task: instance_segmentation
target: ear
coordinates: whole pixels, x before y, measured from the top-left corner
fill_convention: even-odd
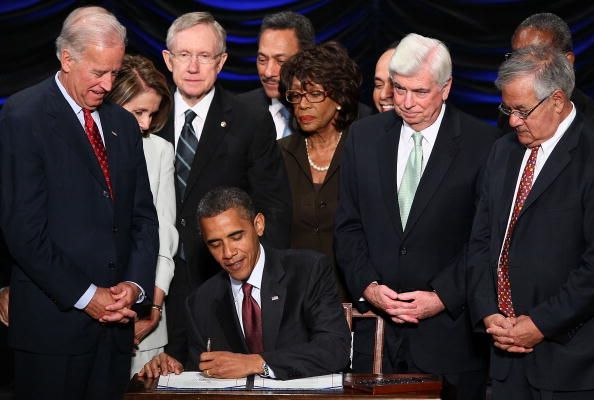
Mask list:
[[[447,81],[442,88],[442,100],[445,101],[446,101],[449,95],[451,88],[452,82],[452,78],[450,77]]]
[[[73,57],[70,51],[66,49],[63,49],[60,54],[60,58],[61,68],[66,73],[70,72],[72,65],[76,61]]]
[[[569,101],[564,93],[559,89],[558,89],[552,94],[552,98],[554,103],[554,109],[556,113],[562,113],[565,106],[568,101]]]
[[[263,236],[265,229],[265,218],[263,214],[259,213],[255,216],[254,221],[254,227],[258,236],[261,237]]]
[[[567,58],[571,65],[574,65],[575,59],[575,54],[571,51],[569,51],[565,53],[565,57]]]
[[[228,55],[227,53],[222,53],[220,57],[220,59],[217,66],[217,75],[221,71],[227,59]]]
[[[163,58],[166,65],[169,71],[172,72],[172,68],[171,55],[169,51],[170,50],[163,50],[162,53]]]

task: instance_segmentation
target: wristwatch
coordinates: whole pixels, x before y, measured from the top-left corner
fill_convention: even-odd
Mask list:
[[[268,364],[267,364],[265,360],[262,365],[263,373],[260,375],[265,378],[266,378],[270,377],[270,373]]]

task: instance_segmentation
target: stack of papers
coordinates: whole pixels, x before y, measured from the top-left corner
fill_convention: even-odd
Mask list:
[[[254,382],[253,390],[276,390],[280,391],[305,390],[342,390],[343,386],[343,381],[342,374],[330,374],[321,376],[307,378],[288,380],[280,380],[264,378],[256,376]]]

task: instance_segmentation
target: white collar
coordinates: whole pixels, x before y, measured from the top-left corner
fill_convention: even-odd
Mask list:
[[[215,91],[215,86],[197,103],[191,107],[186,103],[178,89],[177,88],[174,94],[174,99],[176,118],[181,118],[183,121],[185,118],[185,112],[189,109],[195,112],[197,116],[202,120],[200,121],[205,121],[211,104],[214,97]]]
[[[259,243],[259,247],[260,253],[258,259],[254,268],[247,282],[255,288],[261,290],[262,279],[265,262],[265,254],[263,246]],[[235,298],[241,289],[243,282],[235,279],[230,276],[229,277]]]
[[[443,103],[439,114],[437,119],[429,126],[421,131],[420,132],[423,136],[423,140],[425,140],[433,146],[436,140],[439,129],[445,113],[446,104]],[[413,129],[410,125],[403,120],[403,128],[401,132],[405,135],[405,138],[411,138],[413,133],[418,131]]]
[[[570,113],[559,125],[554,135],[550,138],[543,142],[540,146],[544,154],[550,154],[554,149],[556,145],[560,140],[571,124],[576,116],[576,110],[575,106],[572,102],[572,109]]]

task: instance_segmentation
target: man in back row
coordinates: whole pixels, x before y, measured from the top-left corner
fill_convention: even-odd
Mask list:
[[[205,283],[188,298],[186,311],[189,322],[189,356],[186,365],[189,370],[199,369],[209,376],[220,378],[233,378],[256,374],[281,379],[292,379],[343,371],[349,364],[350,335],[338,296],[330,260],[322,254],[301,250],[278,250],[259,244],[265,229],[265,218],[261,213],[257,213],[249,196],[238,188],[217,188],[207,193],[198,205],[198,217],[202,239],[223,270]],[[151,377],[172,372],[179,373],[183,370],[181,363],[164,352],[145,365],[139,375]]]
[[[167,301],[168,313],[168,351],[181,359],[186,355],[184,306],[187,295],[218,271],[218,267],[196,234],[198,230],[195,212],[199,199],[212,188],[223,185],[234,185],[242,188],[252,194],[257,210],[267,216],[269,223],[266,242],[281,249],[288,245],[290,219],[290,195],[283,161],[275,140],[276,136],[270,115],[264,107],[241,101],[214,83],[227,58],[225,29],[207,12],[192,12],[180,16],[172,24],[167,33],[167,50],[163,51],[164,60],[173,77],[175,85],[173,114],[163,130],[157,134],[174,144],[176,154],[175,167],[177,207],[177,227],[180,237],[180,245],[175,260],[176,266]]]

